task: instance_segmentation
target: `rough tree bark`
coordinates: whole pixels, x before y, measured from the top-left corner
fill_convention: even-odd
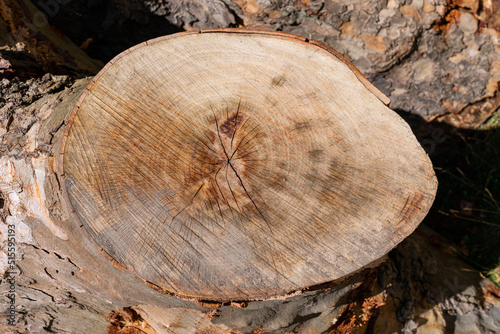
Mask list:
[[[454,329],[458,332],[498,332],[499,304],[499,291],[491,282],[480,278],[469,265],[457,258],[452,246],[425,228],[420,228],[392,252],[382,265],[366,271],[330,290],[307,291],[283,301],[250,302],[246,308],[238,309],[242,304],[225,305],[215,310],[157,293],[136,276],[113,266],[94,250],[84,255],[75,250],[79,247],[92,248],[81,242],[81,230],[66,227],[67,213],[60,206],[60,197],[45,189],[60,189],[55,172],[55,155],[57,151],[53,146],[65,125],[65,104],[73,105],[90,79],[77,80],[67,77],[47,74],[42,78],[23,81],[3,80],[1,84],[2,96],[0,116],[1,152],[0,198],[2,239],[8,236],[8,224],[15,224],[17,241],[16,290],[19,314],[16,327],[6,326],[7,314],[2,314],[1,332],[26,333],[49,332],[96,333],[137,328],[147,333],[159,332],[194,331],[192,324],[207,332],[236,331],[249,331],[258,327],[285,332],[400,332],[446,332]],[[410,97],[427,89],[424,84],[432,82],[437,72],[426,71],[429,67],[412,66],[426,51],[420,45],[439,43],[443,36],[429,39],[432,33],[424,27],[422,37],[415,42],[418,52],[412,49],[409,56],[393,63],[388,71],[372,75],[366,72],[395,103],[406,103],[404,107],[417,112],[422,108],[413,104]],[[486,84],[495,80],[494,58],[498,53],[487,53],[488,45],[498,43],[489,26],[476,35],[465,34],[482,40],[478,53],[486,56],[490,71],[480,80],[464,80],[460,83],[466,87]],[[298,24],[291,21],[289,26],[311,31],[319,23],[304,16]],[[340,11],[354,20],[365,14],[359,10],[360,3]],[[470,59],[466,48],[462,51],[452,50],[449,56],[463,53],[465,65],[474,67],[479,58]],[[329,35],[347,45],[350,51],[357,50],[351,42],[358,39],[336,35],[335,31]],[[418,16],[399,15],[404,10],[398,2],[390,14],[411,21]],[[404,68],[399,75],[410,79],[393,81],[387,87],[382,79],[390,78],[399,68]],[[464,95],[453,95],[451,101],[464,98],[467,103],[482,102],[471,95],[470,90]],[[256,13],[256,17],[281,17],[285,9],[277,7],[278,13],[268,11],[263,15]],[[456,31],[459,22],[443,20],[445,31]],[[298,5],[289,4],[290,17],[300,17],[302,12]],[[3,239],[2,262],[4,272],[7,268],[7,242]],[[1,283],[3,306],[8,304],[6,280]],[[433,15],[429,5],[412,4],[422,16],[422,10]],[[409,97],[400,100],[402,91],[393,88],[403,84]],[[434,111],[433,103],[439,100],[419,100]],[[484,110],[483,106],[474,105],[473,116]],[[456,17],[470,12],[458,6]],[[381,60],[377,55],[368,67],[372,68]],[[451,44],[465,37],[459,34],[459,38],[448,39]],[[366,54],[367,44],[362,44],[361,54]],[[315,8],[305,6],[303,10],[306,14]],[[253,10],[251,5],[241,5],[242,9]],[[436,57],[437,64],[448,61]],[[495,85],[487,85],[494,95]],[[121,279],[102,279],[107,275]],[[419,73],[430,75],[423,80]],[[432,2],[434,8],[444,5]],[[484,103],[495,103],[489,97]],[[468,71],[460,71],[454,79]],[[462,23],[461,31],[468,28]],[[416,80],[425,86],[415,85]],[[326,13],[323,8],[316,13]],[[267,27],[274,28],[272,21]],[[441,93],[446,89],[439,87]]]

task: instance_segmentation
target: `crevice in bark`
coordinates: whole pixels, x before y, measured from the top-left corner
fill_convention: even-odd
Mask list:
[[[0,194],[0,213],[3,213],[4,209],[9,205],[6,204],[6,200],[5,197],[1,191]]]
[[[386,73],[390,71],[397,66],[399,66],[410,60],[413,55],[418,51],[419,44],[422,38],[424,33],[424,29],[419,29],[412,40],[412,43],[409,49],[398,57],[395,57],[392,61],[388,62],[385,66],[381,67],[377,67],[377,73],[374,77],[373,81],[375,81],[377,77],[382,76]]]
[[[46,253],[47,254],[52,254],[54,255],[60,260],[66,261],[73,265],[75,267],[79,269],[77,270],[81,270],[81,268],[77,265],[68,257],[64,257],[57,253],[53,251],[50,251],[46,249],[42,248],[32,244],[27,244],[27,245],[32,247],[35,249],[40,250]],[[46,269],[48,268],[44,268],[47,273]],[[50,277],[50,274],[49,275]]]
[[[51,301],[54,302],[55,302],[54,296],[41,289],[36,288],[32,286],[29,286],[28,288],[42,293],[43,294],[49,297],[50,297]]]
[[[63,128],[64,125],[66,125],[66,123],[63,119],[58,126],[54,129],[49,132],[50,139],[49,140],[49,144],[53,144],[53,140],[55,136],[59,131],[59,130]]]
[[[244,15],[240,8],[233,2],[229,0],[221,0],[221,1],[225,6],[228,11],[234,18],[235,22],[234,24],[230,24],[229,27],[239,27],[244,26],[244,19],[241,17]]]
[[[57,333],[52,328],[53,325],[56,318],[50,313],[48,312],[44,313],[50,317],[50,318],[48,322],[43,328],[47,333]]]

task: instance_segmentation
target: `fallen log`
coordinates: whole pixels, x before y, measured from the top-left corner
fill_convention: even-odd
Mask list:
[[[141,44],[114,58],[89,84],[82,80],[61,94],[30,131],[33,147],[33,156],[5,155],[2,159],[3,190],[10,212],[16,212],[15,196],[19,196],[20,214],[38,224],[30,223],[33,237],[21,263],[25,277],[40,276],[27,265],[36,258],[59,269],[45,269],[46,279],[55,281],[92,308],[70,316],[65,310],[61,314],[104,330],[102,314],[123,307],[143,318],[154,330],[167,332],[279,330],[308,321],[310,331],[328,331],[345,306],[345,298],[359,298],[365,292],[359,284],[374,280],[372,267],[416,228],[426,214],[434,198],[437,184],[431,162],[404,121],[384,105],[389,100],[368,82],[346,59],[319,42],[288,34],[243,30],[209,30],[168,36]],[[205,318],[206,307],[216,309],[219,316],[214,322]],[[17,192],[12,177],[21,181],[23,191]],[[322,318],[309,316],[326,312]]]

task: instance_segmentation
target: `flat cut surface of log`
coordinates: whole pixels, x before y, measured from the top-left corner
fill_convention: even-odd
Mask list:
[[[414,230],[427,213],[434,198],[437,185],[431,162],[405,122],[384,104],[387,100],[343,58],[323,44],[287,34],[242,30],[207,30],[200,33],[181,33],[146,42],[124,52],[111,61],[90,83],[74,110],[64,138],[59,158],[59,169],[67,202],[78,222],[104,255],[146,280],[179,296],[215,300],[265,299],[341,278],[363,267],[384,255]]]

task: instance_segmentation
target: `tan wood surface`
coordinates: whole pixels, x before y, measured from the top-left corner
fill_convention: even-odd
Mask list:
[[[238,30],[211,30],[169,36],[144,43],[126,51],[109,63],[91,82],[73,112],[60,153],[60,174],[68,203],[77,221],[106,256],[146,280],[180,296],[214,300],[268,298],[340,278],[357,270],[384,255],[414,230],[427,213],[434,198],[437,185],[431,162],[405,122],[384,104],[388,102],[349,62],[324,45],[287,34]]]

